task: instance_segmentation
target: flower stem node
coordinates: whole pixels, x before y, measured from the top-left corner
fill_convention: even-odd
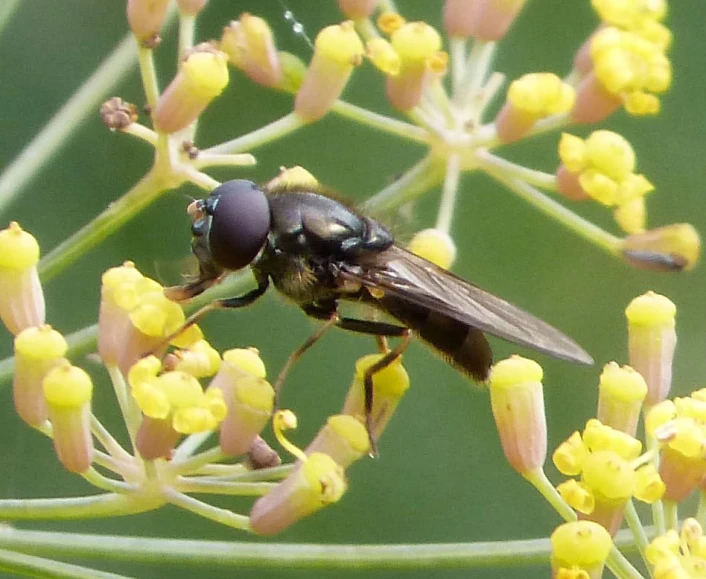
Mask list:
[[[373,406],[371,414],[371,432],[375,440],[379,440],[402,397],[409,387],[409,376],[404,368],[400,357],[395,360],[387,367],[373,375]],[[365,417],[364,372],[380,360],[385,354],[369,354],[358,359],[355,365],[355,374],[349,390],[341,413],[351,415],[364,423]]]
[[[31,327],[24,330],[17,335],[14,341],[15,361],[15,370],[13,380],[13,393],[15,408],[19,416],[30,426],[40,426],[49,418],[48,410],[43,390],[43,381],[46,375],[54,366],[63,361],[68,348],[67,342],[61,334],[47,325],[36,327]]]
[[[254,81],[265,86],[276,88],[281,84],[283,76],[282,67],[272,31],[264,19],[244,12],[237,21],[233,21],[224,29],[219,48],[227,55],[230,62]]]
[[[565,113],[572,109],[575,99],[574,89],[555,75],[550,73],[529,73],[512,82],[508,90],[507,99],[496,119],[496,129],[498,136],[503,143],[509,143],[520,139],[525,136],[537,121],[550,116]]]
[[[449,234],[438,229],[433,228],[429,228],[416,233],[408,245],[408,250],[442,268],[449,269],[453,264],[455,260],[457,252],[455,243]]]
[[[604,565],[613,546],[611,538],[607,531],[601,526],[591,521],[573,521],[559,526],[551,535],[552,552],[551,557],[551,565],[554,572],[558,576],[560,569],[577,571],[581,571],[584,573],[572,576],[599,579],[602,575]]]
[[[18,223],[13,221],[8,227],[0,232],[0,318],[11,333],[15,336],[24,329],[33,326],[40,326],[45,323],[45,307],[44,296],[37,269],[40,253],[39,246],[35,238],[29,233],[23,230]]]
[[[259,535],[273,535],[285,529],[301,519],[314,513],[323,507],[338,501],[346,491],[347,485],[343,469],[328,455],[317,452],[307,457],[290,475],[268,494],[255,502],[250,514],[251,529]]]
[[[133,33],[141,45],[146,48],[154,48],[159,42],[159,33],[166,17],[166,14],[171,0],[128,0],[127,5],[127,16],[129,25]]]
[[[391,42],[393,48],[399,56],[400,60],[399,72],[394,75],[388,75],[386,85],[388,98],[394,107],[401,111],[409,111],[418,105],[426,88],[446,72],[448,56],[441,48],[442,44],[440,35],[434,28],[423,21],[406,23],[392,33]]]
[[[523,475],[537,469],[541,469],[546,457],[547,445],[547,432],[544,406],[542,380],[543,372],[541,367],[534,361],[517,356],[513,356],[494,365],[490,372],[489,385],[492,411],[505,456],[513,468]]]
[[[90,466],[93,456],[93,443],[90,427],[93,384],[89,376],[84,370],[72,365],[66,360],[52,367],[43,380],[43,390],[51,420],[54,445],[58,458],[67,470],[77,473],[85,472]]]
[[[220,95],[228,83],[227,55],[213,48],[210,44],[202,43],[194,48],[184,59],[177,74],[159,98],[152,116],[155,129],[163,133],[173,133],[185,128],[197,119],[214,98]]]
[[[316,121],[323,117],[342,93],[355,67],[361,63],[364,53],[364,46],[356,31],[352,21],[344,21],[343,23],[326,27],[318,33],[315,43],[314,54],[303,82],[295,98],[295,113],[306,122]]]
[[[344,469],[348,468],[351,464],[367,454],[370,450],[369,437],[364,425],[357,419],[350,415],[342,414],[329,417],[326,424],[320,431],[305,451],[308,456],[318,451],[329,456]]]
[[[604,367],[599,382],[599,393],[597,417],[603,424],[630,435],[635,436],[643,402],[647,394],[647,385],[641,374],[629,366],[620,367],[617,363],[611,362]]]
[[[625,311],[628,322],[628,343],[630,363],[645,379],[647,387],[646,405],[651,406],[666,399],[671,388],[672,374],[672,366],[677,340],[675,325],[676,306],[666,297],[650,291],[632,300]]]

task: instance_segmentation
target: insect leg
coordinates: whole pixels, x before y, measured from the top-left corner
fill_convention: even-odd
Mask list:
[[[401,335],[403,339],[394,349],[385,353],[382,358],[365,370],[363,378],[364,388],[365,424],[369,439],[371,452],[371,456],[375,457],[378,455],[377,448],[377,442],[373,434],[372,412],[374,391],[373,388],[373,381],[374,375],[383,370],[399,358],[410,343],[411,334],[408,329],[403,328],[404,332]]]
[[[214,300],[201,308],[188,317],[182,325],[175,331],[163,340],[159,345],[146,355],[160,349],[168,344],[190,327],[197,323],[209,312],[216,309],[227,308],[238,308],[246,306],[252,303],[265,293],[269,285],[269,280],[266,277],[258,282],[258,287],[241,296]]]

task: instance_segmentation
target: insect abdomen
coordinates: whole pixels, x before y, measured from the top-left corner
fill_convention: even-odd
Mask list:
[[[470,375],[477,381],[482,382],[486,380],[492,363],[492,351],[483,333],[476,328],[442,314],[393,296],[384,296],[376,302],[381,308],[400,321],[436,350],[450,363],[462,371]]]

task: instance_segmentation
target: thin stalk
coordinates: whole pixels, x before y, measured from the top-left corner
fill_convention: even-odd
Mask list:
[[[198,493],[241,496],[262,496],[270,492],[278,483],[261,482],[255,483],[247,483],[196,478],[184,477],[179,477],[175,484],[175,488],[184,493]]]
[[[4,571],[14,576],[39,577],[43,579],[133,579],[129,576],[100,571],[86,567],[14,552],[7,550],[0,550],[0,571]]]
[[[643,561],[646,563],[645,550],[649,542],[647,535],[638,514],[633,500],[632,499],[628,501],[625,511],[625,518],[632,533],[635,538],[636,544]]]
[[[332,111],[344,117],[366,126],[416,142],[424,144],[429,144],[430,140],[430,135],[428,131],[416,125],[373,112],[369,110],[339,99],[332,105]]]
[[[51,556],[91,558],[107,561],[129,561],[133,563],[185,566],[200,570],[204,565],[227,567],[233,569],[263,569],[272,574],[274,569],[418,569],[514,567],[547,564],[552,549],[548,538],[525,540],[470,543],[399,544],[389,545],[329,545],[297,544],[274,542],[201,541],[68,533],[58,533],[21,530],[6,526],[0,533],[0,547]],[[631,534],[622,530],[614,540],[620,547],[634,549]]]
[[[73,235],[56,247],[50,253],[40,260],[38,268],[42,279],[45,283],[74,262],[80,257],[117,230],[147,207],[166,191],[164,184],[151,172],[141,179],[132,189],[110,205],[100,214]]]
[[[517,164],[495,155],[485,150],[477,150],[475,157],[483,164],[496,169],[505,173],[509,177],[517,178],[541,189],[552,191],[556,191],[556,175],[536,170]]]
[[[203,152],[207,154],[227,154],[238,153],[244,151],[248,151],[283,137],[308,124],[302,120],[296,113],[292,112],[283,117],[249,133],[204,150]]]
[[[678,530],[679,525],[678,512],[678,504],[676,501],[668,500],[664,500],[663,503],[666,522],[667,530]]]
[[[154,499],[150,501],[137,498],[133,495],[109,493],[99,495],[69,498],[33,499],[6,499],[0,500],[0,518],[10,520],[44,520],[100,518],[139,513],[158,508],[163,503]]]
[[[436,222],[436,229],[449,234],[451,230],[452,219],[455,212],[455,204],[459,187],[460,171],[460,159],[458,154],[451,154],[448,159],[441,200]]]
[[[362,206],[366,210],[375,213],[383,213],[394,209],[405,203],[413,200],[422,195],[441,181],[443,174],[442,169],[432,156],[427,156],[407,170],[401,177],[366,201]]]
[[[124,378],[121,370],[116,366],[107,366],[106,368],[110,376],[119,406],[131,441],[133,445],[133,451],[137,452],[134,445],[140,420],[140,413],[128,391],[127,385]]]
[[[165,489],[164,496],[170,503],[183,509],[208,519],[226,526],[241,530],[250,530],[250,525],[249,517],[235,513],[229,510],[213,506],[181,493],[172,489]]]
[[[170,467],[177,473],[186,473],[196,471],[206,464],[211,464],[223,460],[227,457],[219,446],[214,447],[198,454],[192,456],[180,454],[181,444],[176,455],[170,463]],[[210,432],[204,434],[210,435]]]
[[[509,177],[494,167],[484,166],[484,170],[506,186],[510,190],[550,217],[580,236],[614,256],[620,256],[619,246],[620,239],[596,226],[542,193],[524,181]]]

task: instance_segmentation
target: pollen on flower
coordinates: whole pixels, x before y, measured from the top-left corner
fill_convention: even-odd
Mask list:
[[[296,187],[311,187],[315,188],[319,186],[319,182],[311,173],[301,166],[294,166],[290,168],[282,167],[278,175],[267,183],[267,189],[274,189]]]
[[[77,408],[81,407],[90,401],[92,396],[93,386],[91,379],[85,371],[66,362],[51,369],[43,381],[44,394],[50,407],[69,408]]]
[[[632,300],[626,309],[625,314],[629,323],[638,326],[665,327],[674,327],[675,323],[676,307],[674,303],[667,297],[656,293],[652,291],[649,291],[644,294]]]
[[[589,514],[593,512],[595,508],[595,498],[591,491],[586,486],[574,479],[570,479],[556,486],[557,491],[567,504],[577,511],[584,514]]]
[[[569,476],[575,476],[580,474],[585,460],[589,453],[588,449],[584,443],[579,432],[575,431],[570,437],[559,445],[552,456],[553,463],[562,474]]]
[[[359,64],[364,53],[364,46],[351,21],[345,21],[339,25],[334,25],[326,27],[317,35],[315,43],[315,50],[323,57],[331,61],[334,61],[346,66],[353,66]]]
[[[704,540],[702,528],[696,519],[688,518],[683,521],[680,531],[671,529],[662,535],[655,537],[645,549],[646,558],[653,567],[653,576],[657,578],[676,577],[695,577],[703,575],[703,571],[706,567],[706,553],[704,549]]]
[[[342,414],[329,417],[325,425],[306,449],[307,456],[317,452],[323,453],[329,456],[345,470],[354,462],[369,452],[370,448],[369,436],[364,425],[353,416]]]
[[[394,76],[399,74],[401,66],[401,60],[399,55],[388,40],[379,37],[370,39],[366,43],[366,55],[371,62],[382,72],[387,75]]]
[[[385,11],[378,16],[377,25],[381,32],[388,35],[392,35],[396,31],[406,24],[405,20],[401,15],[396,12],[389,11]]]
[[[36,265],[39,259],[40,252],[38,243],[34,237],[29,233],[23,230],[18,223],[13,221],[6,229],[0,231],[0,268],[19,270],[27,269]]]
[[[647,394],[648,388],[642,375],[629,366],[620,367],[614,361],[604,367],[599,382],[599,396],[597,417],[603,424],[633,436],[635,435],[642,405]]]
[[[172,365],[167,369],[182,371],[190,374],[197,378],[207,377],[216,374],[220,366],[221,358],[218,352],[205,340],[202,339],[190,345],[187,349],[179,350],[171,354]]]

